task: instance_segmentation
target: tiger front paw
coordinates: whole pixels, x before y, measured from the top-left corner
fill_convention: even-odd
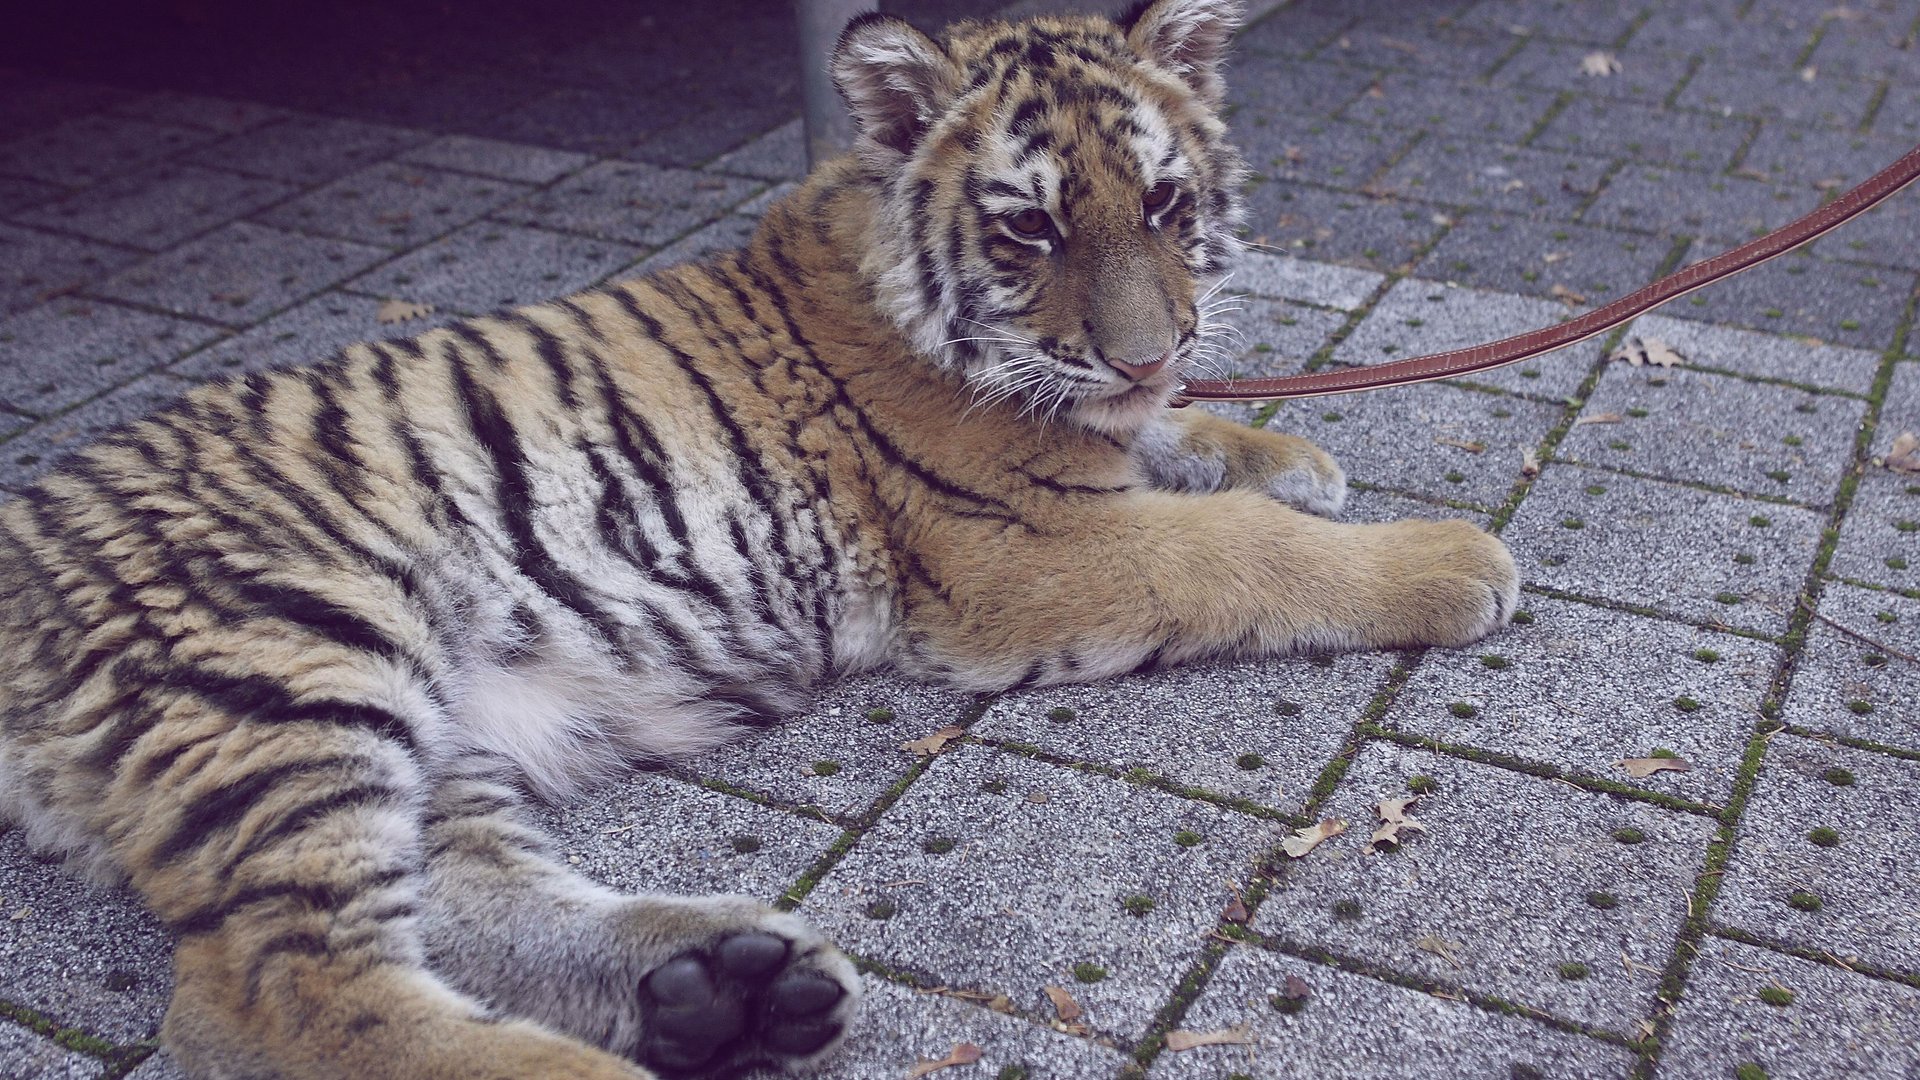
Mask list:
[[[1387,621],[1381,645],[1464,647],[1506,626],[1518,604],[1520,575],[1504,542],[1468,522],[1454,521],[1404,521],[1393,524],[1396,567],[1379,577],[1386,591],[1379,599]]]

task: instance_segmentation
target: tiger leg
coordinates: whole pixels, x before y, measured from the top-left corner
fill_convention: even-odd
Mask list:
[[[1236,489],[1257,491],[1293,507],[1328,518],[1338,516],[1346,497],[1345,473],[1329,455],[1306,439],[1230,421],[1197,408],[1168,410],[1145,427],[1136,438],[1131,452],[1151,485],[1166,490],[1197,493]]]
[[[760,1063],[804,1069],[837,1045],[858,1007],[858,976],[846,958],[801,920],[741,896],[624,895],[590,881],[557,862],[550,841],[523,819],[511,764],[476,753],[453,764],[435,786],[426,833],[428,868],[421,920],[430,966],[455,986],[510,1014],[530,1018],[667,1073],[729,1074]]]
[[[220,735],[169,754],[137,754],[122,771],[157,771],[140,800],[137,828],[115,844],[137,887],[176,933],[175,986],[161,1041],[190,1075],[197,1078],[283,1078],[287,1080],[639,1080],[650,1075],[613,1056],[524,1020],[502,1020],[428,971],[414,914],[424,885],[418,822],[426,785],[411,754],[396,740],[367,728],[319,717],[259,723],[201,716]],[[177,713],[167,733],[177,737],[200,725]]]
[[[1149,666],[1197,659],[1471,643],[1505,624],[1517,603],[1519,575],[1503,543],[1467,522],[1410,520],[1370,526],[1326,521],[1247,490],[1191,495],[1134,489],[1079,499],[1040,528],[1009,528],[995,520],[954,518],[916,553],[928,585],[911,594],[903,666],[971,688],[1088,680]]]

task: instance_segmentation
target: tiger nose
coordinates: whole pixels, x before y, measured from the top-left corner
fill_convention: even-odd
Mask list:
[[[1171,349],[1150,361],[1137,364],[1124,362],[1116,359],[1108,358],[1109,364],[1135,382],[1144,380],[1163,368],[1171,358]]]

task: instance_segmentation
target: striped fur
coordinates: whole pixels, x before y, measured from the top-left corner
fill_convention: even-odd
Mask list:
[[[1211,344],[1203,296],[1231,259],[1242,170],[1218,120],[1220,55],[1238,14],[1231,0],[1160,0],[1119,23],[1084,18],[959,25],[938,42],[880,16],[850,26],[834,64],[862,132],[858,149],[773,207],[746,251],[397,342],[354,346],[316,367],[213,385],[85,450],[0,511],[0,811],[99,880],[128,880],[180,938],[165,1042],[200,1077],[630,1077],[633,1060],[715,1073],[756,1059],[802,1067],[824,1056],[854,1012],[858,989],[849,963],[799,920],[734,897],[620,896],[573,875],[520,815],[524,798],[569,799],[637,761],[689,754],[791,709],[822,678],[882,665],[977,690],[1085,679],[1194,658],[1468,642],[1502,624],[1516,597],[1513,567],[1500,543],[1462,523],[1336,524],[1340,470],[1308,443],[1161,406]],[[805,983],[839,999],[795,1028],[748,1030],[689,1065],[650,989],[689,955],[720,972],[724,942],[782,942],[771,986],[723,985],[743,1001]]]

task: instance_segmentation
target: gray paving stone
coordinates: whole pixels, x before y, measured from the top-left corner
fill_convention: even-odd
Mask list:
[[[1920,919],[1913,918],[1920,896],[1909,855],[1920,840],[1920,824],[1909,811],[1920,770],[1918,762],[1781,734],[1770,741],[1765,765],[1739,826],[1739,836],[1711,914],[1715,921],[1761,938],[1830,954],[1847,963],[1859,961],[1911,975],[1920,973]],[[1838,833],[1838,844],[1824,847],[1809,840],[1810,830],[1824,826]],[[1815,911],[1794,906],[1789,897],[1804,891],[1818,899]],[[1835,776],[1852,778],[1845,786],[1830,781]]]
[[[1424,139],[1374,185],[1375,189],[1467,207],[1484,207],[1518,214],[1564,220],[1574,215],[1598,187],[1609,166],[1606,160],[1565,151],[1546,151],[1442,137]]]
[[[1417,22],[1377,26],[1358,25],[1322,47],[1318,55],[1324,59],[1337,58],[1341,63],[1392,69],[1408,69],[1453,77],[1483,74],[1517,46],[1511,34],[1438,20],[1423,26]]]
[[[1678,106],[1712,113],[1756,116],[1801,125],[1854,129],[1867,117],[1868,109],[1880,90],[1876,83],[1819,71],[1813,79],[1804,78],[1801,70],[1773,70],[1741,64],[1706,64],[1697,72],[1673,103]]]
[[[1643,606],[1689,619],[1776,634],[1785,632],[1795,599],[1818,548],[1824,517],[1812,511],[1570,465],[1548,466],[1504,532],[1525,581],[1571,592]],[[1607,489],[1600,501],[1585,491],[1597,483]]]
[[[1767,184],[1739,176],[1728,177],[1677,169],[1630,165],[1614,176],[1583,218],[1587,223],[1702,237],[1722,248],[1752,239],[1784,224],[1815,208],[1821,201],[1820,193],[1809,186]]]
[[[502,140],[540,145],[598,156],[614,155],[663,125],[658,104],[641,95],[577,87],[561,87],[489,120],[471,132]]]
[[[1066,1080],[1117,1075],[1130,1060],[1116,1051],[1090,1041],[1053,1032],[1033,1022],[1006,1016],[964,1001],[918,991],[867,976],[861,1014],[847,1040],[826,1065],[823,1074],[846,1080],[899,1080],[921,1062],[945,1059],[959,1042],[971,1042],[983,1052],[977,1066],[953,1075],[1012,1076]],[[753,1080],[768,1080],[772,1074],[758,1072]]]
[[[1279,109],[1249,108],[1235,115],[1229,136],[1254,170],[1254,186],[1273,180],[1306,181],[1337,187],[1356,188],[1369,184],[1369,179],[1398,157],[1417,134],[1322,118],[1297,115]]]
[[[0,177],[0,213],[10,213],[34,207],[52,200],[65,193],[67,189],[49,183],[10,177]]]
[[[17,489],[33,480],[74,450],[80,449],[113,427],[140,417],[178,398],[190,385],[163,374],[150,374],[62,415],[20,432],[0,448],[0,484]]]
[[[32,423],[32,419],[21,414],[0,410],[0,440],[9,437]]]
[[[1255,186],[1248,194],[1248,236],[1251,242],[1285,253],[1318,261],[1331,261],[1373,270],[1392,270],[1406,266],[1453,219],[1433,206],[1307,186],[1286,181],[1274,181]]]
[[[1611,300],[1653,280],[1673,244],[1669,241],[1640,234],[1590,228],[1561,221],[1530,219],[1491,213],[1466,214],[1417,267],[1421,275],[1506,292],[1543,296],[1558,301],[1592,305]]]
[[[754,139],[778,128],[794,119],[792,96],[782,100],[773,98],[724,101],[675,110],[667,124],[620,152],[619,157],[661,165],[688,168],[704,165],[727,153],[750,144]]]
[[[1412,1068],[1425,1080],[1460,1080],[1497,1076],[1548,1075],[1589,1080],[1627,1076],[1635,1057],[1624,1048],[1561,1031],[1535,1020],[1482,1011],[1468,1004],[1256,948],[1239,946],[1230,949],[1180,1023],[1188,1031],[1212,1031],[1250,1022],[1251,1046],[1202,1046],[1186,1052],[1163,1051],[1148,1074],[1153,1080],[1187,1078],[1216,1080],[1230,1072],[1266,1080],[1323,1080],[1403,1080]],[[1290,976],[1305,980],[1310,990],[1305,1005],[1292,1015],[1278,1011],[1271,1002]]]
[[[703,776],[794,804],[817,807],[831,814],[857,816],[908,773],[918,759],[901,745],[967,719],[976,707],[974,694],[910,682],[890,673],[846,679],[826,689],[803,713],[706,754],[691,763],[692,769]]]
[[[734,208],[735,214],[758,219],[776,202],[797,190],[798,186],[797,182],[785,182],[773,186]]]
[[[292,185],[187,165],[163,165],[111,180],[63,200],[15,216],[15,220],[151,251],[160,251],[294,194],[298,189]]]
[[[1782,181],[1797,181],[1805,184],[1838,181],[1850,187],[1896,161],[1911,145],[1903,141],[1860,133],[1774,123],[1764,125],[1742,159],[1742,170],[1756,170]]]
[[[111,112],[154,122],[202,129],[223,134],[231,134],[251,129],[286,116],[285,110],[257,102],[167,91],[134,97],[113,106]]]
[[[806,151],[802,121],[793,120],[715,159],[706,165],[706,170],[769,180],[795,180],[803,178],[807,172]]]
[[[1536,777],[1383,743],[1365,745],[1320,817],[1348,821],[1349,829],[1284,867],[1281,878],[1254,916],[1253,929],[1444,986],[1487,994],[1609,1031],[1627,1033],[1646,1012],[1686,912],[1685,898],[1716,829],[1712,820],[1585,791]],[[1368,855],[1378,801],[1405,795],[1413,776],[1430,777],[1438,787],[1410,810],[1428,829],[1394,850]],[[1586,977],[1569,980],[1559,972],[1568,963],[1586,964]],[[1358,917],[1342,918],[1333,908],[1341,900],[1358,903]],[[1616,906],[1600,908],[1587,899],[1593,892],[1612,895]],[[1644,840],[1623,844],[1613,834],[1630,827]]]
[[[1714,171],[1728,165],[1753,128],[1754,121],[1745,118],[1708,116],[1696,113],[1651,109],[1627,102],[1580,97],[1554,118],[1531,144],[1540,147],[1576,150],[1591,154],[1625,158],[1644,163],[1680,165]]]
[[[453,133],[405,151],[397,160],[530,184],[545,184],[585,166],[592,160],[588,155]]]
[[[1592,42],[1561,42],[1538,38],[1530,41],[1491,77],[1495,84],[1517,83],[1556,91],[1566,91],[1634,101],[1654,107],[1662,103],[1686,75],[1690,66],[1688,56],[1645,49],[1611,51],[1621,70],[1606,76],[1594,76],[1583,69],[1583,59],[1597,49]]]
[[[756,219],[736,214],[729,214],[688,234],[642,260],[629,271],[623,272],[620,277],[637,276],[675,265],[697,261],[715,253],[742,249],[748,244],[759,223]]]
[[[1496,340],[1522,331],[1553,326],[1574,314],[1558,301],[1464,288],[1410,277],[1397,283],[1336,351],[1333,358],[1343,363],[1369,365]],[[1591,346],[1582,346],[1472,377],[1472,381],[1506,390],[1558,399],[1573,394],[1587,375],[1594,352]]]
[[[1912,143],[1920,135],[1920,88],[1909,85],[1896,85],[1891,87],[1876,113],[1872,127],[1873,133]]]
[[[1267,426],[1305,437],[1332,453],[1352,480],[1440,499],[1457,499],[1490,508],[1504,503],[1521,476],[1523,450],[1537,447],[1563,414],[1560,407],[1445,385],[1414,385],[1332,398],[1283,403]]]
[[[1203,939],[1230,898],[1226,882],[1244,881],[1257,856],[1275,837],[1268,823],[1106,777],[970,745],[939,758],[808,896],[798,911],[858,956],[939,984],[1007,993],[1016,1008],[1033,1015],[1051,1015],[1043,985],[1064,986],[1080,1001],[1093,1031],[1136,1039],[1200,953]],[[1121,907],[1134,894],[1152,898],[1152,911],[1135,917]],[[1075,979],[1079,963],[1105,968],[1106,978],[1089,983]],[[923,850],[929,841],[948,839],[957,845],[938,853]],[[1183,831],[1200,834],[1202,841],[1187,847],[1174,840]]]
[[[628,892],[664,892],[683,895],[726,893],[747,895],[769,903],[779,898],[841,836],[841,829],[659,775],[639,773],[590,792],[574,805],[538,808],[532,816],[556,840],[566,861],[581,873],[608,886]]]
[[[1334,757],[1392,666],[1390,655],[1335,656],[1330,663],[1296,659],[1196,666],[1084,685],[1062,686],[1006,695],[993,703],[973,730],[983,737],[1035,746],[1050,755],[1126,769],[1140,768],[1182,784],[1292,812],[1300,807],[1324,764]]]
[[[1884,19],[1881,12],[1867,11],[1868,4],[1850,9],[1856,19],[1827,19],[1819,45],[1807,58],[1807,63],[1818,71],[1860,78],[1888,78],[1910,84],[1920,73],[1920,58],[1911,49],[1902,47],[1906,27],[1888,25],[1902,18],[1896,7]]]
[[[535,302],[580,290],[639,258],[640,250],[627,245],[492,222],[483,220],[409,253],[350,283],[352,290],[372,295],[430,302],[446,310],[479,313]]]
[[[1895,199],[1868,211],[1839,230],[1812,245],[1816,253],[1826,258],[1908,269],[1920,269],[1920,251],[1916,251],[1912,239],[1920,229],[1920,211],[1910,199]]]
[[[274,316],[248,330],[221,341],[182,360],[170,367],[170,374],[197,381],[316,362],[355,342],[411,337],[456,320],[457,313],[437,310],[423,319],[391,324],[379,323],[376,314],[383,300],[341,292],[329,292]]]
[[[1821,507],[1830,503],[1850,465],[1854,436],[1865,414],[1866,402],[1679,368],[1662,370],[1613,362],[1583,409],[1581,420],[1618,416],[1614,423],[1577,423],[1555,452],[1563,459],[1721,486]]]
[[[1524,86],[1491,86],[1454,77],[1391,73],[1379,80],[1377,96],[1371,89],[1342,112],[1344,119],[1396,128],[1419,128],[1448,136],[1512,144],[1528,136],[1554,103],[1554,94]]]
[[[381,249],[339,240],[315,238],[240,221],[135,266],[94,287],[100,295],[199,317],[233,326],[245,326],[367,268],[388,255]]]
[[[1722,2],[1659,12],[1659,16],[1646,19],[1626,44],[1629,50],[1647,49],[1698,54],[1720,63],[1737,62],[1757,68],[1770,67],[1783,70],[1793,63],[1811,40],[1815,26],[1799,20],[1740,19],[1734,9],[1738,5]]]
[[[1782,718],[1799,727],[1920,751],[1920,685],[1913,662],[1889,654],[1889,648],[1911,657],[1920,656],[1920,601],[1892,592],[1870,590],[1834,581],[1827,585],[1818,608],[1825,621],[1817,619],[1809,629],[1807,646],[1797,666]]]
[[[1264,56],[1249,52],[1234,64],[1235,75],[1228,80],[1229,119],[1237,132],[1243,129],[1243,119],[1264,114],[1278,122],[1287,116],[1323,118],[1353,100],[1372,83],[1379,73],[1338,64]]]
[[[411,247],[445,234],[532,190],[528,185],[492,178],[483,178],[406,163],[386,162],[355,172],[259,216],[260,222],[282,228],[391,247]]]
[[[100,1060],[71,1050],[23,1027],[0,1020],[0,1068],[14,1080],[90,1080],[104,1072],[104,1063]]]
[[[1742,1064],[1758,1065],[1770,1080],[1816,1080],[1839,1076],[1869,1080],[1900,1080],[1920,1073],[1920,990],[1727,940],[1709,937],[1703,944],[1663,1046],[1658,1077],[1732,1076]],[[1793,995],[1785,1007],[1764,1003],[1758,994],[1767,989],[1785,989]]]
[[[25,308],[79,288],[136,260],[139,255],[123,248],[0,224],[0,311]]]
[[[1235,47],[1248,55],[1248,59],[1269,57],[1304,58],[1334,41],[1340,33],[1354,22],[1352,10],[1309,11],[1296,4],[1288,4],[1272,17],[1257,21],[1249,20],[1250,25],[1236,38]]]
[[[127,1076],[127,1080],[188,1080],[183,1070],[164,1052],[158,1052],[144,1061]]]
[[[1805,340],[1659,315],[1647,315],[1628,325],[1627,334],[1661,341],[1679,352],[1691,367],[1772,378],[1866,394],[1870,390],[1881,362],[1878,353],[1810,342]],[[1670,313],[1681,308],[1685,301],[1659,309]]]
[[[1828,572],[1837,575],[1897,589],[1920,589],[1920,486],[1915,477],[1872,471],[1863,478],[1841,530],[1841,539]]]
[[[1484,0],[1466,11],[1459,19],[1463,23],[1497,29],[1512,33],[1564,39],[1599,45],[1616,44],[1632,30],[1640,5],[1628,3],[1596,3],[1591,0]]]
[[[9,318],[0,330],[0,405],[39,416],[55,412],[165,363],[220,336],[220,331],[210,326],[95,301],[68,298],[44,304]]]
[[[1808,336],[1822,342],[1875,350],[1885,349],[1892,341],[1902,314],[1901,301],[1917,284],[1914,273],[1848,265],[1816,258],[1802,249],[1715,284],[1659,310],[1670,316]],[[1688,253],[1689,262],[1719,254],[1719,247],[1697,245]]]
[[[1379,491],[1357,486],[1350,486],[1347,500],[1341,515],[1342,520],[1354,522],[1389,522],[1412,518],[1432,520],[1458,519],[1471,521],[1484,529],[1489,524],[1490,514],[1447,506],[1441,506],[1386,491]]]
[[[0,145],[0,171],[69,186],[83,186],[173,155],[214,138],[212,134],[195,129],[116,116],[96,115],[70,121],[39,133]]]
[[[499,220],[655,246],[661,245],[722,214],[751,195],[757,186],[754,181],[712,174],[660,168],[638,163],[602,162],[495,214]]]
[[[1726,802],[1779,656],[1778,648],[1741,637],[1546,597],[1525,596],[1520,605],[1533,616],[1466,650],[1433,650],[1416,669],[1384,719],[1389,726],[1446,743],[1488,750],[1615,782],[1713,804]],[[1673,752],[1693,766],[1690,772],[1663,771],[1635,781],[1617,763],[1623,759],[1651,756],[1657,749]],[[1474,714],[1463,718],[1451,708],[1458,702],[1473,706]]]
[[[1243,306],[1221,312],[1217,318],[1240,332],[1238,339],[1224,333],[1218,342],[1232,354],[1222,362],[1217,357],[1211,365],[1203,363],[1202,377],[1248,378],[1295,373],[1330,340],[1333,333],[1346,322],[1340,313],[1250,295],[1239,301]]]
[[[1240,256],[1228,284],[1230,291],[1284,299],[1345,310],[1360,309],[1385,280],[1384,275],[1333,264],[1314,262],[1286,255],[1249,249]]]
[[[307,185],[324,182],[388,158],[428,140],[429,136],[421,131],[344,119],[297,115],[240,133],[192,154],[192,160],[202,164]]]
[[[8,916],[0,921],[0,999],[32,1010],[59,1025],[70,1026],[114,1042],[129,1042],[148,1037],[157,1027],[170,992],[169,937],[130,893],[93,887],[70,876],[62,866],[30,855],[18,830],[0,835],[0,908]]]

